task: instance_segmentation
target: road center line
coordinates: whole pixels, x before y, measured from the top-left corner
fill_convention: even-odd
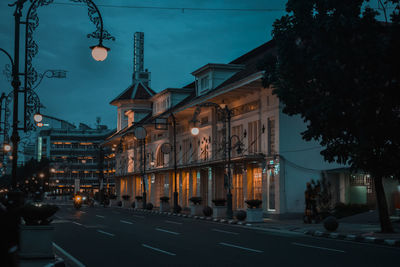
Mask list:
[[[239,235],[239,233],[227,231],[216,229],[211,229],[211,231],[219,232],[228,234]]]
[[[97,232],[105,234],[110,236],[114,236],[116,235],[106,232],[105,232],[101,230],[97,230]]]
[[[167,255],[176,256],[176,254],[166,251],[156,248],[150,246],[145,244],[142,244],[142,246],[156,251],[167,254]]]
[[[144,219],[145,217],[146,216],[134,215],[130,215],[137,218],[141,218]]]
[[[322,247],[315,246],[304,244],[293,242],[292,245],[295,245],[305,247],[314,248],[324,250],[333,251],[338,252],[345,253],[345,251],[333,249]]]
[[[122,223],[129,224],[133,224],[133,223],[128,221],[122,220],[119,221]]]
[[[105,217],[100,215],[96,215],[96,216],[101,218],[105,218]]]
[[[176,232],[165,230],[160,228],[156,228],[155,230],[168,233],[176,235],[180,235],[181,234]]]
[[[182,225],[183,223],[173,221],[166,220],[164,221],[168,223],[175,224]]]
[[[82,224],[74,221],[72,223],[77,225],[82,226]]]
[[[239,249],[246,250],[259,253],[263,253],[263,251],[258,250],[244,247],[235,245],[222,242],[221,242],[218,244],[230,247],[239,248]]]

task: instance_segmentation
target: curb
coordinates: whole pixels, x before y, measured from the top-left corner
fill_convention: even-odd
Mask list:
[[[304,234],[314,236],[328,238],[344,240],[354,241],[362,243],[368,243],[384,245],[389,246],[400,247],[400,240],[385,239],[368,236],[365,237],[360,235],[348,234],[344,234],[325,232],[312,230],[308,230],[304,232]]]

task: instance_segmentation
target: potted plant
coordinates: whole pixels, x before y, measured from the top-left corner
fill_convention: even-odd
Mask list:
[[[238,210],[236,213],[236,219],[240,221],[244,221],[245,220],[247,215],[246,212],[247,211],[242,210]]]
[[[135,197],[136,201],[136,208],[140,208],[139,209],[143,207],[143,203],[142,201],[143,197],[138,195],[138,196]]]
[[[213,214],[213,209],[211,207],[207,206],[203,208],[203,212],[204,216],[209,217]]]
[[[168,212],[170,210],[169,199],[171,199],[167,196],[163,196],[161,197],[160,198],[160,211],[163,212]]]
[[[122,202],[122,207],[126,208],[130,207],[130,200],[129,202],[130,198],[130,195],[123,195],[122,198],[123,199]]]
[[[118,201],[117,200],[117,196],[115,194],[111,194],[109,197],[110,202],[110,206],[116,206]]]
[[[189,199],[190,200],[192,204],[190,206],[191,215],[196,216],[201,216],[203,212],[203,207],[201,206],[202,198],[198,196],[194,196]]]
[[[212,201],[214,205],[213,208],[213,218],[224,218],[226,215],[226,209],[225,202],[226,204],[226,199],[213,199]]]
[[[26,224],[20,224],[20,249],[19,256],[22,258],[54,258],[53,247],[52,245],[53,241],[54,226],[50,224],[52,220],[51,218],[59,209],[56,205],[25,204],[20,210],[20,214]]]
[[[248,205],[247,212],[247,222],[263,222],[263,212],[261,207],[262,201],[258,199],[249,199],[251,200],[247,200],[244,202]]]

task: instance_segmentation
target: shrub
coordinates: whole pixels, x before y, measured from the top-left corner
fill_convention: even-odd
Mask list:
[[[164,196],[160,197],[161,202],[165,203],[169,202],[169,199],[171,199],[167,196]]]
[[[330,231],[331,232],[335,231],[338,228],[339,224],[337,220],[334,216],[330,216],[326,218],[323,223],[326,230]]]
[[[137,196],[134,198],[138,201],[140,201],[144,198],[141,196]]]
[[[128,201],[129,201],[130,197],[129,195],[124,195],[122,196],[123,200]]]
[[[251,200],[247,200],[245,201],[248,206],[248,208],[252,209],[257,208],[259,208],[262,203],[262,201],[258,199],[249,199]]]
[[[215,199],[211,201],[213,202],[215,206],[225,206],[226,199]]]
[[[212,208],[208,206],[207,206],[203,208],[203,214],[207,217],[211,216],[213,212]]]
[[[246,211],[242,210],[240,210],[236,212],[236,218],[240,221],[244,221],[246,219],[247,215]]]
[[[122,205],[122,201],[118,201],[117,204],[120,208]]]
[[[21,217],[25,220],[26,225],[48,225],[53,220],[49,218],[54,215],[59,209],[58,206],[54,205],[46,205],[38,206],[30,204],[26,204],[20,209],[20,213]]]
[[[336,205],[333,214],[336,218],[341,218],[354,215],[360,213],[366,212],[369,211],[369,207],[367,205],[363,204],[349,204],[339,203],[337,204]]]
[[[180,213],[182,211],[182,207],[179,205],[178,204],[175,210],[174,208],[174,212],[176,213]]]
[[[146,206],[147,211],[148,210],[152,210],[153,208],[153,204],[151,203],[147,203]]]
[[[195,205],[200,205],[202,201],[202,198],[200,197],[194,196],[195,197],[191,197],[189,200]]]

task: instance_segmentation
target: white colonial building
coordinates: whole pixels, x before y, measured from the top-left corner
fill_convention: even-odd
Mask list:
[[[212,206],[212,200],[226,198],[227,186],[231,186],[234,210],[246,208],[245,200],[254,199],[262,199],[262,208],[266,214],[282,216],[303,213],[305,207],[304,192],[308,181],[320,179],[324,174],[331,182],[334,189],[334,201],[370,204],[373,193],[372,183],[366,175],[352,175],[342,166],[325,162],[320,154],[321,148],[318,143],[302,141],[300,133],[305,130],[305,124],[300,117],[290,117],[282,113],[282,105],[277,97],[272,94],[272,88],[264,88],[262,84],[263,72],[257,67],[267,54],[274,53],[274,42],[268,42],[227,64],[207,64],[193,72],[194,82],[182,88],[168,88],[158,93],[149,88],[149,84],[137,79],[133,79],[133,84],[110,103],[118,107],[118,131],[106,141],[105,145],[113,147],[116,152],[116,185],[118,197],[129,195],[132,202],[135,196],[142,196],[143,181],[147,192],[147,202],[151,202],[155,207],[160,207],[160,197],[168,196],[172,205],[175,178],[180,206],[189,207],[189,198],[193,196],[202,196],[202,205]],[[193,119],[196,108],[209,102],[228,107],[231,112],[232,163],[231,168],[232,178],[229,183],[224,175],[227,155],[224,155],[224,124],[221,120],[221,115],[213,107],[202,107],[197,115],[198,136],[193,136],[190,130],[194,125]],[[145,153],[141,153],[141,148],[133,133],[137,126],[145,127],[147,131]],[[175,118],[176,124],[176,152],[177,174],[174,178],[173,126]],[[155,122],[167,121],[164,127],[155,127]],[[143,164],[145,158],[145,173],[143,176]],[[163,145],[173,149],[161,149]],[[238,141],[242,144],[238,152]]]

